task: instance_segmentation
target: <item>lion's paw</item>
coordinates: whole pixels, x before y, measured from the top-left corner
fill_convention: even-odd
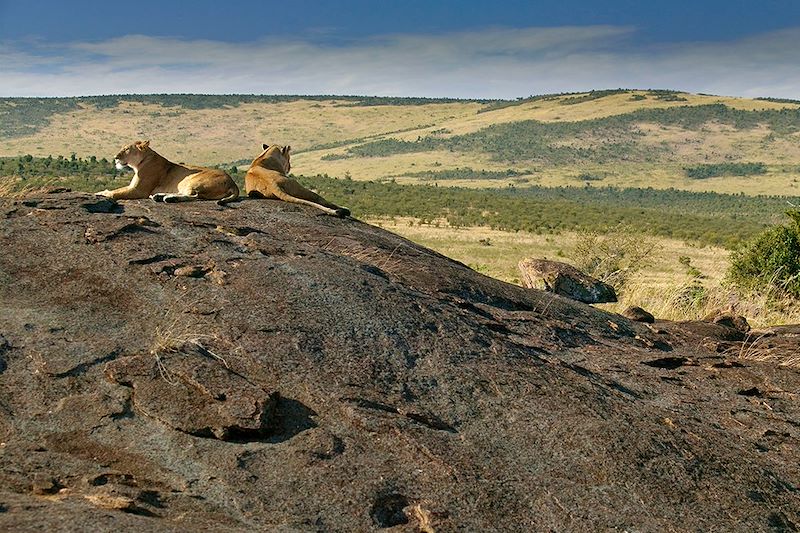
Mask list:
[[[112,192],[111,190],[105,189],[107,190],[100,191],[95,193],[95,195],[104,197],[111,198],[113,193]]]

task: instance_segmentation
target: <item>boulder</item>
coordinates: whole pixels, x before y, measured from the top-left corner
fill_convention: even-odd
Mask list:
[[[357,220],[318,216],[318,210],[271,200],[245,200],[222,207],[213,202],[155,204],[149,200],[109,203],[89,195],[65,192],[22,199],[0,199],[0,413],[0,529],[4,531],[545,531],[790,531],[800,526],[798,433],[800,374],[789,359],[761,361],[760,353],[793,353],[800,342],[795,330],[778,330],[753,348],[739,331],[715,323],[679,324],[658,320],[658,329],[553,294],[503,283],[393,234]],[[196,264],[213,269],[205,276],[175,276],[176,269]],[[222,284],[211,277],[214,270],[226,273]]]
[[[566,263],[541,259],[529,259],[521,260],[518,266],[521,273],[524,286],[547,291],[575,300],[586,303],[607,303],[618,301],[613,287],[584,273],[573,266]]]
[[[653,315],[642,308],[637,306],[628,306],[621,314],[625,317],[634,321],[646,323],[650,323],[651,324],[655,322],[655,319]]]
[[[714,311],[702,319],[705,321],[720,324],[737,330],[743,333],[748,333],[751,328],[746,318],[731,311]]]

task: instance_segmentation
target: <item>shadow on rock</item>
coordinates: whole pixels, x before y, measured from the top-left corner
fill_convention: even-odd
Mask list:
[[[274,417],[274,433],[269,437],[263,440],[270,443],[280,443],[286,441],[307,430],[317,427],[316,422],[312,419],[317,413],[299,401],[287,398],[280,397],[275,408]]]

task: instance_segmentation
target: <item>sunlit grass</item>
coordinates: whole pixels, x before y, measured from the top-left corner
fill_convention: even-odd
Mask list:
[[[618,292],[619,302],[597,306],[613,312],[620,312],[629,306],[640,306],[660,319],[673,320],[699,320],[715,312],[733,309],[747,318],[754,327],[800,322],[800,306],[790,301],[776,301],[765,295],[754,294],[743,296],[736,294],[723,283],[729,264],[729,251],[716,247],[699,247],[672,239],[646,237],[654,241],[656,245],[650,259],[641,271],[635,272]],[[578,233],[569,232],[553,235],[539,235],[523,232],[506,232],[479,227],[463,228],[450,228],[442,221],[421,226],[414,218],[370,219],[373,223],[461,262],[479,272],[512,284],[520,284],[519,261],[528,257],[543,258],[574,263],[576,244],[581,237]],[[682,256],[689,258],[690,265],[699,271],[703,278],[697,280],[679,260]],[[693,288],[698,281],[702,286],[703,298],[693,298]]]
[[[138,139],[150,139],[158,152],[174,161],[200,165],[223,164],[255,157],[262,143],[291,144],[295,150],[294,171],[303,174],[349,175],[355,180],[375,180],[397,175],[400,182],[416,182],[403,174],[467,167],[493,171],[509,169],[533,171],[528,183],[552,186],[580,184],[577,177],[586,172],[604,176],[595,186],[672,188],[728,193],[796,195],[800,189],[800,134],[772,135],[768,128],[762,126],[741,130],[710,124],[700,130],[642,124],[637,126],[645,133],[636,142],[653,148],[653,162],[626,161],[623,157],[601,165],[579,162],[559,165],[522,161],[495,160],[492,153],[466,153],[446,150],[379,157],[354,157],[332,160],[323,157],[344,154],[348,148],[368,140],[392,138],[410,141],[433,135],[443,138],[475,132],[488,126],[525,120],[552,122],[595,119],[642,110],[721,103],[740,110],[797,109],[797,104],[679,93],[686,101],[663,101],[646,91],[632,91],[570,105],[561,102],[576,95],[531,101],[479,114],[484,104],[470,102],[430,103],[423,105],[385,105],[358,107],[336,99],[265,103],[250,103],[214,109],[189,109],[124,101],[118,108],[97,109],[89,105],[53,117],[51,124],[30,136],[7,138],[0,146],[0,156],[35,155],[112,157],[121,145]],[[742,178],[730,177],[696,180],[686,178],[683,166],[728,161],[765,162],[769,172],[762,176]],[[493,187],[519,184],[513,180],[478,180],[440,181],[439,186]],[[587,147],[604,140],[578,136],[569,140],[570,145]],[[338,147],[309,151],[312,147],[334,143]]]

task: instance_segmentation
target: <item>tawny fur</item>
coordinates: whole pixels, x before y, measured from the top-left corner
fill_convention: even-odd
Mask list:
[[[287,176],[290,170],[290,147],[272,146],[264,144],[263,151],[252,163],[245,177],[245,187],[248,197],[276,199],[315,207],[329,214],[340,217],[349,216],[350,211],[327,201],[312,191],[308,190],[295,180]]]
[[[197,200],[217,200],[221,204],[236,200],[239,196],[239,188],[229,175],[224,170],[189,166],[173,163],[149,148],[149,141],[138,141],[122,148],[115,158],[118,165],[126,165],[134,169],[135,173],[129,185],[118,189],[101,191],[96,194],[115,199],[139,199],[149,197],[157,201],[173,202]]]

